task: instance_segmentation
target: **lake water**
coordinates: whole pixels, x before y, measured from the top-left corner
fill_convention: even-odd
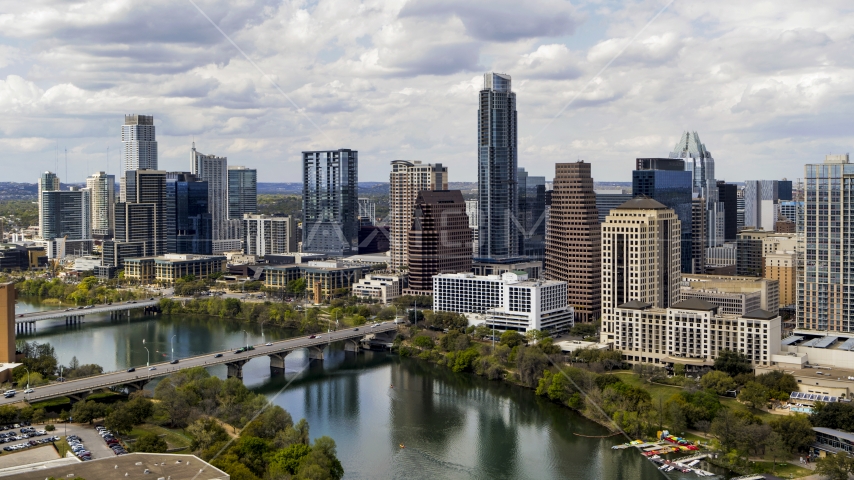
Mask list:
[[[606,435],[608,430],[567,409],[536,396],[530,390],[465,374],[455,374],[448,369],[379,352],[345,353],[341,345],[331,345],[323,362],[309,363],[303,352],[288,354],[286,376],[271,377],[267,358],[256,358],[243,367],[245,384],[290,412],[295,419],[305,418],[310,422],[312,439],[325,434],[335,439],[347,479],[397,478],[402,479],[628,479],[700,478],[693,474],[663,473],[634,449],[612,451],[611,446],[628,441],[624,437],[586,438],[575,435]],[[122,320],[110,320],[108,316],[91,315],[79,326],[66,326],[63,320],[39,322],[34,333],[18,335],[18,339],[52,343],[62,364],[68,364],[74,355],[80,363],[100,363],[107,371],[145,365],[150,355],[150,362],[170,360],[173,349],[176,358],[241,347],[246,339],[253,344],[293,337],[296,332],[205,317],[181,316],[136,316]],[[20,299],[17,313],[46,309],[42,305]],[[225,378],[225,366],[210,367],[211,374]]]

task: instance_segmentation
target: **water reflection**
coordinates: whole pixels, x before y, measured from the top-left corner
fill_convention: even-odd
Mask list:
[[[575,435],[606,435],[606,429],[525,389],[464,374],[455,374],[448,369],[377,352],[347,353],[339,343],[326,350],[324,362],[309,361],[304,350],[287,355],[285,375],[271,376],[269,361],[262,356],[247,363],[243,368],[245,384],[290,411],[294,418],[305,418],[310,422],[312,439],[326,434],[334,438],[348,479],[516,479],[523,478],[589,480],[599,479],[636,480],[698,478],[692,474],[663,474],[634,450],[612,451],[610,446],[627,441],[624,437],[586,438]],[[296,332],[269,327],[261,327],[205,317],[183,316],[133,317],[116,321],[92,315],[80,327],[66,327],[62,321],[39,323],[37,331],[19,338],[52,343],[64,365],[75,355],[81,363],[97,363],[112,371],[145,364],[147,355],[141,340],[150,348],[152,362],[170,360],[173,334],[176,358],[237,348],[244,344],[244,329],[253,344],[292,337]],[[210,373],[225,378],[225,366],[210,367]]]

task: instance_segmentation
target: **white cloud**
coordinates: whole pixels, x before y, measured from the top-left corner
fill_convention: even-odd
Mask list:
[[[475,180],[477,94],[486,70],[512,74],[519,115],[520,165],[535,175],[553,175],[555,161],[591,160],[598,180],[629,180],[634,157],[666,155],[678,135],[685,129],[697,130],[716,158],[719,175],[729,180],[774,175],[799,178],[804,162],[820,160],[825,152],[851,150],[850,111],[854,104],[854,29],[849,2],[830,0],[804,8],[799,2],[675,2],[626,48],[629,41],[664,6],[660,0],[641,0],[625,4],[547,0],[520,3],[507,0],[456,2],[448,0],[196,0],[199,5],[296,104],[296,108],[188,2],[147,1],[45,0],[33,3],[7,1],[0,16],[0,132],[0,163],[33,164],[34,170],[3,171],[3,180],[32,181],[35,172],[53,164],[55,146],[73,151],[76,161],[69,169],[72,182],[86,177],[86,158],[100,165],[107,145],[114,154],[120,149],[119,128],[124,113],[155,114],[163,168],[186,168],[187,151],[194,135],[201,151],[228,155],[231,162],[259,167],[262,180],[299,181],[299,152],[306,149],[350,147],[360,150],[360,179],[387,180],[389,161],[402,157],[450,164],[452,180]],[[594,81],[590,79],[626,46],[624,53]]]

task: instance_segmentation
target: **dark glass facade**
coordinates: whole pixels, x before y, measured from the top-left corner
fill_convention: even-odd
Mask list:
[[[303,209],[302,252],[323,253],[334,255],[358,254],[358,152],[354,150],[341,149],[332,151],[319,151],[303,152]]]
[[[539,176],[529,176],[523,167],[517,170],[518,219],[520,253],[524,256],[543,261],[545,254],[545,242],[546,220],[545,216],[546,194],[545,177]]]
[[[167,174],[166,193],[167,253],[212,254],[212,217],[208,209],[208,182],[197,180],[196,176],[188,173],[174,172]]]
[[[633,195],[638,196],[642,195],[653,199],[674,210],[681,223],[681,268],[683,273],[692,273],[692,174],[688,171],[664,170],[634,170],[633,175]]]
[[[717,181],[718,191],[718,201],[724,205],[724,238],[726,242],[731,242],[736,241],[738,230],[738,186],[734,184],[728,184],[723,181]]]
[[[517,180],[517,125],[516,96],[511,90],[511,78],[507,75],[489,73],[484,75],[484,89],[480,91],[478,117],[478,213],[479,259],[500,259],[514,257],[519,254],[519,234],[514,221],[518,219]]]

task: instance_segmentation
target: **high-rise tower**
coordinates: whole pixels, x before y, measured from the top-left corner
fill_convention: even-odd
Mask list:
[[[545,275],[547,279],[567,281],[568,304],[575,308],[575,319],[579,322],[592,322],[599,318],[601,310],[601,282],[600,278],[601,264],[601,237],[590,163],[557,163],[545,241]]]
[[[850,164],[848,154],[840,155],[826,155],[824,164],[809,164],[805,165],[804,234],[805,255],[803,271],[798,282],[798,327],[812,330],[846,332],[854,332],[854,256],[854,245],[851,240],[854,236],[854,164]]]
[[[39,177],[38,184],[38,195],[39,217],[39,225],[44,221],[43,219],[42,192],[51,191],[56,191],[60,189],[60,180],[54,172],[46,171]],[[43,234],[40,230],[39,235],[44,238]]]
[[[358,152],[349,148],[329,151],[303,151],[303,208],[302,251],[312,253],[324,253],[332,255],[358,254]]]
[[[105,172],[99,172],[87,178],[85,187],[89,190],[91,199],[91,224],[93,236],[100,239],[107,239],[112,237],[114,229],[115,215],[115,176],[106,174]]]
[[[208,210],[212,218],[212,233],[213,241],[224,240],[228,238],[227,228],[228,210],[228,176],[227,157],[218,157],[214,155],[206,155],[196,151],[194,143],[191,149],[191,171],[199,180],[208,182]],[[215,245],[213,249],[214,253],[219,253]]]
[[[611,211],[602,227],[602,315],[601,342],[614,343],[614,315],[616,307],[633,302],[649,303],[658,308],[668,308],[678,301],[681,278],[681,224],[675,212],[658,201],[643,197],[636,197]]]
[[[395,160],[391,162],[389,201],[390,199],[389,221],[391,269],[398,271],[403,267],[408,265],[408,236],[412,223],[412,216],[417,196],[420,191],[447,190],[448,186],[448,169],[441,164],[422,163],[421,161]]]
[[[685,160],[685,170],[692,172],[693,196],[704,198],[706,203],[706,217],[707,223],[706,236],[706,247],[720,246],[724,241],[725,233],[725,219],[724,206],[719,200],[719,194],[715,177],[715,163],[711,153],[700,140],[698,133],[685,131],[670,154],[670,158],[679,158]]]
[[[158,166],[158,153],[153,116],[131,114],[133,115],[125,115],[125,122],[122,128],[123,158],[123,172],[131,170],[156,170]]]
[[[478,125],[478,177],[479,225],[478,229],[480,246],[478,258],[487,259],[511,258],[519,255],[519,233],[515,223],[518,211],[517,194],[517,124],[516,97],[511,88],[511,77],[505,74],[487,73],[484,77],[484,87],[479,96]]]

